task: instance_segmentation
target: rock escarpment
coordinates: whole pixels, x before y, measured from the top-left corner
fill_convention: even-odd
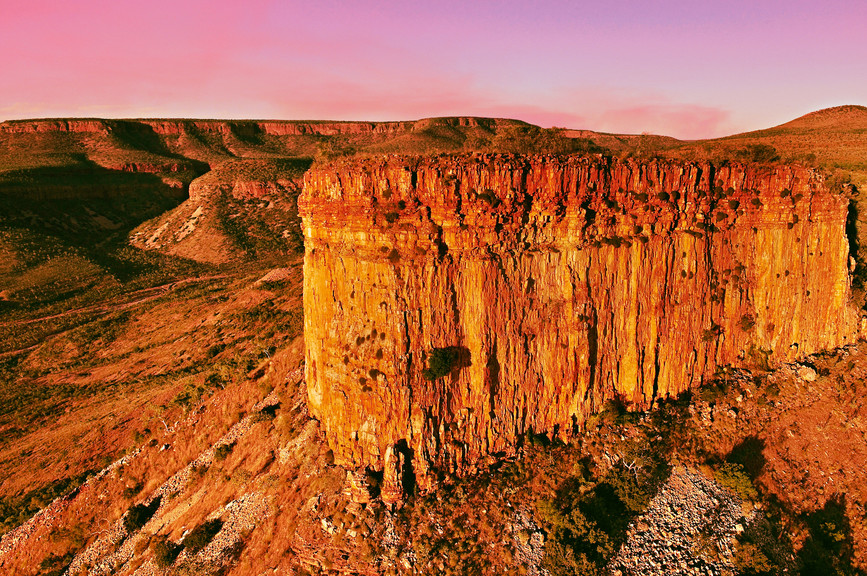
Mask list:
[[[432,485],[438,471],[470,471],[488,455],[513,453],[526,432],[567,435],[579,430],[586,417],[614,397],[640,408],[703,383],[723,365],[774,364],[854,340],[860,331],[860,318],[849,302],[850,280],[846,198],[827,190],[819,174],[801,167],[619,161],[603,157],[464,156],[428,158],[383,157],[315,167],[307,173],[299,205],[305,237],[305,330],[309,403],[312,414],[321,420],[338,462],[354,469],[384,470],[383,496],[397,498],[403,483],[417,481],[422,488]],[[447,361],[444,377],[429,371],[432,359]]]

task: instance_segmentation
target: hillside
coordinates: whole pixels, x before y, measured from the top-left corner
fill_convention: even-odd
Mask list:
[[[851,298],[855,312],[863,305],[867,211],[857,190],[867,185],[867,107],[849,106],[815,112],[775,128],[691,143],[663,136],[603,134],[584,130],[547,130],[515,120],[460,117],[394,122],[44,119],[0,123],[0,530],[0,574],[503,574],[602,574],[609,561],[626,575],[633,564],[685,562],[688,574],[748,573],[852,574],[867,566],[867,481],[860,463],[866,443],[863,379],[867,365],[863,341],[845,346],[805,335],[809,357],[772,335],[811,330],[810,326],[782,327],[788,308],[764,313],[755,298],[768,293],[788,307],[841,291],[822,292],[832,269],[846,275],[846,244],[856,257]],[[422,312],[436,294],[456,294],[442,309],[457,314],[494,281],[499,309],[464,325],[444,317],[407,316],[407,326],[459,339],[488,324],[502,331],[504,358],[516,365],[480,362],[466,370],[502,377],[499,386],[478,389],[462,380],[414,383],[415,402],[428,402],[426,414],[458,415],[424,427],[429,447],[408,444],[391,453],[403,498],[392,502],[395,475],[347,463],[381,462],[354,445],[374,445],[376,434],[361,427],[339,442],[320,404],[311,403],[305,366],[302,260],[307,245],[298,205],[306,177],[323,179],[337,166],[377,165],[386,153],[429,162],[430,193],[454,203],[404,198],[350,194],[356,222],[341,208],[323,210],[317,233],[336,241],[316,251],[335,278],[355,274],[355,293],[334,292],[343,309],[365,311],[311,327],[322,343],[346,339],[349,350],[328,349],[331,376],[352,372],[341,384],[362,407],[343,410],[348,422],[382,409],[369,398],[380,380],[393,380],[358,327],[365,322],[389,323],[389,299]],[[570,365],[560,343],[591,354],[609,354],[628,333],[619,319],[582,340],[591,313],[568,316],[558,305],[561,280],[585,261],[597,280],[576,284],[590,290],[616,278],[634,278],[615,264],[614,251],[652,248],[677,263],[703,245],[695,234],[729,234],[707,263],[728,250],[737,261],[708,267],[708,286],[736,311],[697,329],[690,318],[655,332],[642,323],[641,335],[678,333],[681,340],[717,348],[726,366],[713,373],[710,352],[704,357],[711,377],[683,395],[648,376],[667,346],[652,347],[609,365],[611,374],[642,364],[641,384],[629,398],[592,393],[581,424],[525,406],[515,387],[513,416],[534,424],[522,430],[503,422],[474,438],[463,437],[501,408],[495,401],[463,405],[463,399],[537,377],[549,387],[551,366]],[[535,154],[584,154],[582,162],[620,165],[624,194],[581,207],[567,202],[532,210],[516,196],[537,168],[507,170],[498,164]],[[680,211],[655,188],[707,170],[707,161],[734,174],[742,168],[758,194],[736,179],[695,201],[713,222]],[[502,245],[502,254],[478,270],[479,288],[458,285],[446,266],[439,248],[422,255],[423,244],[445,240],[447,245]],[[575,222],[593,211],[592,236],[561,245],[545,240],[549,225],[568,209]],[[402,267],[427,270],[438,291],[379,282],[399,267],[387,245],[397,251]],[[699,272],[698,260],[665,276],[674,302],[699,297],[684,288]],[[468,162],[498,167],[471,200],[460,185],[474,169],[454,167]],[[778,273],[795,272],[781,297],[762,253],[785,246]],[[652,542],[645,525],[676,535],[681,549]],[[690,308],[697,322],[722,312],[698,298]],[[688,369],[687,353],[675,352],[661,370]],[[570,319],[568,330],[544,330],[548,318]],[[735,343],[758,342],[754,353],[738,359]],[[651,174],[646,202],[631,186]],[[661,250],[668,233],[680,234],[676,251]],[[765,206],[784,209],[786,219],[761,217]],[[724,503],[716,517],[699,509],[710,500]],[[515,362],[530,350],[540,350],[538,364]],[[826,223],[814,206],[839,207]],[[644,295],[634,316],[650,320]],[[742,322],[749,305],[760,321]],[[362,180],[349,168],[340,182]],[[753,227],[766,235],[764,244],[751,237]],[[766,362],[768,349],[787,358]],[[380,174],[372,190],[394,179]],[[387,360],[401,352],[381,346]],[[390,423],[410,428],[421,419]],[[505,290],[512,273],[521,281]]]
[[[732,158],[742,160],[795,162],[823,168],[840,183],[851,181],[860,187],[867,185],[867,106],[840,106],[811,113],[776,127],[715,139],[684,143],[663,153],[674,157],[716,159]]]

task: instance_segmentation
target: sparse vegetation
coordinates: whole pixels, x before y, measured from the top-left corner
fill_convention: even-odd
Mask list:
[[[147,504],[142,503],[132,506],[127,512],[123,520],[124,528],[130,533],[137,531],[145,525],[151,518],[155,514],[161,503],[161,497],[157,496]]]
[[[714,473],[714,479],[720,484],[734,491],[745,500],[755,500],[758,494],[742,465],[737,463],[726,463]]]
[[[744,332],[748,332],[752,331],[756,323],[754,315],[749,314],[742,315],[737,324],[739,329]]]
[[[204,522],[195,528],[183,539],[182,544],[191,554],[195,554],[205,548],[222,528],[224,522],[220,519],[213,519]]]
[[[423,376],[428,380],[433,381],[448,375],[454,369],[459,358],[459,354],[456,348],[450,347],[445,348],[433,348],[428,355],[427,367],[423,372]]]
[[[158,536],[153,539],[150,545],[153,555],[155,564],[160,568],[167,568],[173,564],[184,547],[174,543],[165,536]]]
[[[42,508],[57,498],[68,494],[80,486],[88,477],[96,471],[91,470],[72,477],[68,477],[52,483],[44,487],[32,490],[18,497],[6,497],[0,498],[0,535],[26,521]]]

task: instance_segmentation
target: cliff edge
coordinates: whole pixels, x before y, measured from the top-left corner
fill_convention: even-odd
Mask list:
[[[850,260],[846,226],[848,199],[827,189],[819,173],[797,166],[720,165],[669,161],[622,161],[600,156],[541,156],[475,155],[416,158],[392,156],[342,161],[308,170],[299,204],[305,238],[304,295],[307,385],[311,413],[321,421],[338,463],[357,470],[384,471],[383,498],[395,499],[407,485],[432,486],[438,471],[459,473],[471,470],[487,456],[513,453],[528,432],[565,436],[580,431],[583,421],[611,398],[642,408],[706,382],[722,366],[774,365],[855,340],[860,332],[860,315],[850,303]]]

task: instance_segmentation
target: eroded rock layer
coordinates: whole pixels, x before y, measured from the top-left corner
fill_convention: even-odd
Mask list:
[[[338,462],[355,469],[385,470],[384,496],[395,497],[411,471],[423,488],[432,485],[435,470],[469,471],[487,455],[513,452],[526,431],[568,435],[607,400],[616,397],[641,408],[701,384],[721,366],[777,363],[854,340],[861,321],[849,301],[850,279],[846,197],[827,191],[819,174],[799,167],[619,161],[603,157],[460,156],[428,158],[380,157],[315,167],[307,173],[299,205],[306,241],[304,300],[309,410],[321,420]],[[436,349],[449,349],[450,374],[431,380],[423,375]]]

